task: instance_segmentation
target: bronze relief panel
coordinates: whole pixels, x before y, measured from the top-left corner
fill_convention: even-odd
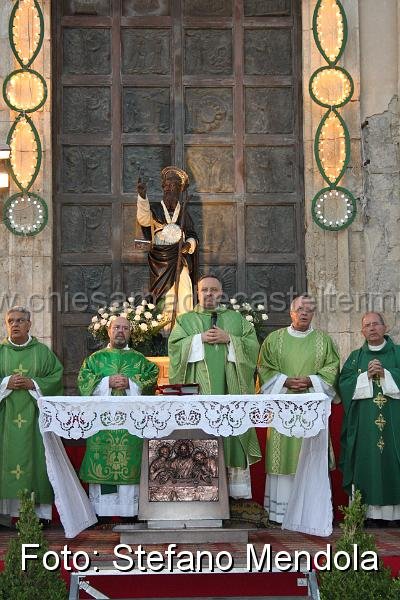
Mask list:
[[[122,54],[122,72],[126,74],[149,75],[147,74],[160,75],[168,75],[171,69],[170,52],[170,31],[165,29],[151,29],[127,28],[121,30]]]
[[[215,29],[211,30],[201,29],[187,29],[185,32],[185,75],[228,75],[232,74],[232,29]]]
[[[292,133],[294,125],[294,116],[293,91],[291,87],[272,88],[264,87],[247,87],[245,90],[245,115],[246,133],[257,134],[277,134]]]
[[[100,206],[68,205],[62,206],[62,221],[69,225],[61,229],[61,252],[66,253],[111,253],[111,206],[107,205]]]
[[[110,147],[96,146],[71,146],[63,146],[62,157],[62,188],[64,192],[75,193],[106,193],[111,191],[111,154]]]
[[[66,265],[63,270],[63,289],[68,290],[68,294],[70,299],[68,312],[76,312],[80,313],[87,312],[96,312],[98,307],[103,306],[111,294],[112,289],[111,278],[111,265]]]
[[[245,17],[258,16],[286,16],[291,14],[291,0],[244,0],[244,13]]]
[[[111,133],[111,92],[109,87],[73,87],[63,87],[63,94],[62,129],[63,133]]]
[[[202,0],[200,3],[199,0],[184,0],[184,15],[189,16],[194,16],[215,17],[232,16],[232,0]]]
[[[122,0],[122,16],[162,16],[170,14],[170,0]]]
[[[301,291],[297,290],[296,275],[296,266],[293,264],[283,264],[255,265],[248,265],[247,270],[247,288],[249,294],[263,294],[268,302],[268,308],[270,312],[282,312],[289,309],[290,301],[294,297],[290,295]]]
[[[244,61],[245,75],[290,75],[292,72],[292,58],[291,29],[281,29],[249,29],[245,30],[245,41],[244,48],[245,54]]]
[[[247,192],[254,193],[290,193],[295,191],[295,166],[296,164],[294,148],[290,146],[272,147],[249,147],[245,149],[246,181],[246,186]]]
[[[247,233],[246,244],[246,250],[248,254],[257,254],[262,255],[270,253],[279,254],[294,253],[296,249],[295,207],[292,205],[271,205],[269,206],[254,205],[246,207],[246,229]]]
[[[168,146],[141,146],[125,145],[123,148],[123,192],[136,192],[137,181],[139,173],[147,181],[148,194],[150,198],[156,193],[160,193],[160,171],[167,165],[171,164],[171,148]]]
[[[228,88],[186,88],[185,95],[185,133],[190,134],[232,134],[233,110],[232,90]]]
[[[63,75],[78,75],[82,74],[99,75],[111,74],[111,39],[110,30],[98,28],[65,28],[63,32]]]
[[[144,295],[148,293],[149,285],[148,264],[143,265],[123,265],[123,291],[126,297],[138,295]]]
[[[207,192],[222,193],[234,191],[234,174],[233,151],[233,147],[217,147],[191,146],[186,148],[186,166],[189,171],[193,187],[199,192]]]
[[[110,6],[111,0],[63,0],[63,13],[66,15],[81,15],[102,16],[106,16],[110,15]]]
[[[170,109],[170,92],[169,88],[151,88],[125,87],[123,90],[123,131],[126,133],[165,133],[170,132],[171,128]]]
[[[200,240],[200,260],[217,261],[224,263],[230,262],[234,263],[237,259],[237,240],[236,205],[232,203],[207,203],[193,205],[189,208],[196,230]]]

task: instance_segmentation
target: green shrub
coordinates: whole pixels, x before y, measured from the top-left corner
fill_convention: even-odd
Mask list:
[[[390,570],[384,566],[379,558],[379,571],[354,570],[352,565],[348,571],[341,571],[335,568],[330,571],[319,573],[321,600],[398,600],[400,596],[400,579],[392,580]],[[336,551],[345,551],[352,557],[354,544],[358,545],[360,556],[367,551],[378,552],[374,536],[364,531],[364,523],[367,507],[362,504],[361,494],[357,489],[354,500],[350,506],[340,508],[344,514],[344,522],[340,525],[342,533],[336,545]]]
[[[10,540],[5,560],[5,569],[0,575],[0,600],[65,600],[67,596],[66,585],[58,572],[46,570],[42,562],[42,557],[48,550],[48,543],[43,534],[42,527],[34,511],[34,502],[27,493],[21,494],[20,518],[17,524],[18,535]],[[22,544],[39,544],[39,548],[32,552],[38,555],[37,560],[29,560],[25,571],[22,571]]]

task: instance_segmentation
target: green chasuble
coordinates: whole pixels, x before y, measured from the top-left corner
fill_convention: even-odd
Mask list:
[[[170,383],[198,383],[200,387],[200,394],[208,395],[241,394],[255,394],[255,384],[254,377],[259,346],[254,327],[237,312],[220,307],[214,310],[204,309],[198,305],[194,310],[179,316],[169,338],[169,355],[170,359],[169,378]],[[224,438],[225,460],[227,466],[244,468],[261,459],[261,454],[256,433],[253,428],[242,435]],[[211,328],[211,315],[217,311],[217,326],[229,333],[236,357],[236,363],[227,360],[228,344],[204,344],[204,360],[193,363],[188,361],[194,336]]]
[[[327,384],[334,385],[339,371],[339,357],[338,352],[330,336],[319,330],[312,330],[307,336],[297,337],[290,335],[286,327],[270,333],[262,344],[259,361],[259,371],[261,386],[267,382],[276,375],[283,374],[289,377],[296,377],[314,375],[321,377]],[[267,473],[289,475],[295,474],[302,442],[301,438],[289,437],[279,433],[274,428],[269,428],[267,439],[266,466]]]
[[[350,496],[352,483],[361,492],[364,503],[382,506],[400,504],[400,401],[383,394],[379,379],[373,382],[373,394],[371,398],[353,400],[358,376],[367,371],[369,362],[374,359],[378,359],[386,370],[390,372],[396,384],[400,389],[400,347],[394,344],[389,337],[385,336],[387,343],[380,351],[370,351],[367,342],[359,349],[352,352],[343,367],[339,380],[339,388],[345,411],[342,429],[340,467],[343,472],[343,487]]]
[[[134,484],[139,482],[143,440],[130,434],[124,429],[114,431],[101,431],[87,439],[85,455],[80,470],[80,476],[82,480],[91,483],[118,485],[123,484]],[[137,384],[143,394],[151,394],[157,382],[158,372],[158,367],[146,359],[141,353],[131,350],[107,348],[94,353],[84,361],[78,376],[78,387],[81,395],[90,396],[104,377],[120,374],[125,376]],[[125,395],[123,391],[112,389],[112,395]],[[108,489],[104,488],[103,492],[117,491],[112,488]]]
[[[53,492],[47,474],[44,448],[38,422],[39,413],[37,403],[28,390],[14,390],[0,401],[0,499],[17,499],[19,491],[24,490],[35,493],[35,503],[40,504],[51,504],[53,500]],[[39,387],[43,396],[63,395],[62,382],[63,368],[54,354],[48,347],[33,337],[27,345],[20,347],[13,345],[6,339],[0,345],[0,379],[17,373],[34,380]]]

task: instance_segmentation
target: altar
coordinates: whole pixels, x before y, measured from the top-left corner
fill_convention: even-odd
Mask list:
[[[245,433],[250,427],[273,427],[284,435],[304,438],[293,490],[283,528],[323,536],[331,535],[332,527],[332,508],[328,466],[328,423],[331,407],[330,400],[322,393],[292,394],[222,396],[127,396],[84,397],[78,396],[56,397],[41,397],[38,402],[40,413],[40,428],[43,436],[49,477],[54,489],[55,501],[67,537],[72,537],[96,522],[96,516],[84,490],[70,464],[60,438],[74,439],[87,438],[104,429],[125,429],[130,433],[146,439],[164,438],[175,431],[200,429],[207,434],[223,437]]]

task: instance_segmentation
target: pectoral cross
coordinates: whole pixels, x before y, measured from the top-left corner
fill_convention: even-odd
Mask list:
[[[28,369],[24,369],[22,365],[22,363],[20,363],[18,368],[13,370],[13,374],[14,373],[19,375],[22,376],[27,373],[28,373]]]

